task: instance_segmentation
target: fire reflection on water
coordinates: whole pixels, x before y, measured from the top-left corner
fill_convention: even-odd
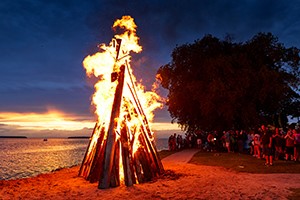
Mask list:
[[[57,169],[77,165],[82,161],[88,140],[86,139],[48,139],[47,143],[41,139],[0,139],[0,180],[13,179],[29,177],[35,176],[39,174],[44,173],[50,172]]]

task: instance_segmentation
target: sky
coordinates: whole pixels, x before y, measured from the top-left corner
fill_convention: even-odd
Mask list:
[[[236,42],[243,42],[250,39],[259,32],[271,32],[287,47],[294,46],[300,48],[300,1],[296,0],[213,0],[162,0],[129,1],[123,0],[0,0],[0,135],[25,135],[31,137],[51,137],[81,135],[90,135],[96,119],[91,102],[91,97],[94,91],[93,82],[86,77],[82,62],[84,58],[97,52],[99,44],[104,43],[108,44],[114,34],[112,27],[114,21],[125,15],[129,15],[133,17],[137,26],[137,31],[143,51],[137,55],[133,55],[132,66],[135,75],[150,89],[150,85],[155,81],[155,75],[159,67],[171,61],[171,54],[176,45],[191,43],[207,34],[211,34],[221,39],[230,34]],[[170,116],[166,107],[155,113],[153,129],[160,135],[166,135],[178,130],[177,124],[171,124]],[[167,91],[161,89],[160,95],[166,97]]]

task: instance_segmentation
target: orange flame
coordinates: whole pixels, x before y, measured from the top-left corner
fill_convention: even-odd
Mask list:
[[[162,108],[162,100],[160,96],[155,93],[155,91],[145,91],[145,87],[137,81],[133,74],[133,71],[130,65],[131,57],[130,52],[138,53],[142,51],[142,47],[138,43],[139,39],[136,34],[136,25],[133,18],[129,16],[123,16],[122,18],[115,21],[112,28],[115,30],[119,27],[124,33],[115,35],[109,45],[101,44],[100,47],[100,51],[93,55],[86,57],[83,62],[83,65],[86,70],[87,77],[93,75],[99,78],[99,80],[95,85],[95,92],[92,100],[95,107],[95,112],[98,117],[98,124],[107,132],[110,121],[111,114],[117,82],[111,80],[112,74],[114,72],[119,72],[122,65],[125,65],[125,79],[123,89],[122,103],[119,118],[116,120],[119,120],[118,126],[115,131],[120,134],[121,125],[122,125],[121,121],[126,121],[126,126],[129,133],[129,137],[131,141],[135,141],[132,147],[132,151],[136,152],[140,145],[137,138],[139,137],[140,132],[143,128],[151,131],[150,127],[143,127],[146,120],[148,125],[153,120],[154,115],[153,111],[158,108]],[[90,149],[95,145],[101,131],[96,131],[92,139]]]

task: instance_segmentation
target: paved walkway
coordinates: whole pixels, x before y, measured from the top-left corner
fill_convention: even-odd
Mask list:
[[[163,159],[162,160],[163,163],[169,162],[176,163],[188,163],[190,161],[194,154],[198,152],[200,150],[198,149],[186,149],[181,151],[180,151],[171,155],[166,157]]]

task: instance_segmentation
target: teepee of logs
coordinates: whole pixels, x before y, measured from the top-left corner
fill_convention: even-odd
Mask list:
[[[92,133],[89,144],[87,149],[78,174],[92,183],[98,182],[98,188],[103,189],[111,187],[116,187],[122,184],[129,186],[139,183],[150,181],[164,172],[163,166],[158,155],[154,139],[145,110],[139,98],[139,94],[132,71],[129,64],[130,60],[128,59],[129,51],[126,45],[128,43],[127,39],[116,35],[108,47],[104,47],[105,51],[109,51],[109,56],[114,56],[114,61],[110,75],[110,80],[108,84],[112,85],[108,93],[112,93],[111,106],[104,106],[102,113],[108,113],[107,116],[101,118],[101,113]],[[134,21],[130,16],[124,16],[122,20],[129,20]],[[136,31],[131,30],[124,35],[129,36]],[[118,25],[122,28],[126,28],[127,25]],[[125,45],[121,44],[126,40]],[[96,94],[93,98],[97,98]],[[97,71],[95,69],[90,71]]]

